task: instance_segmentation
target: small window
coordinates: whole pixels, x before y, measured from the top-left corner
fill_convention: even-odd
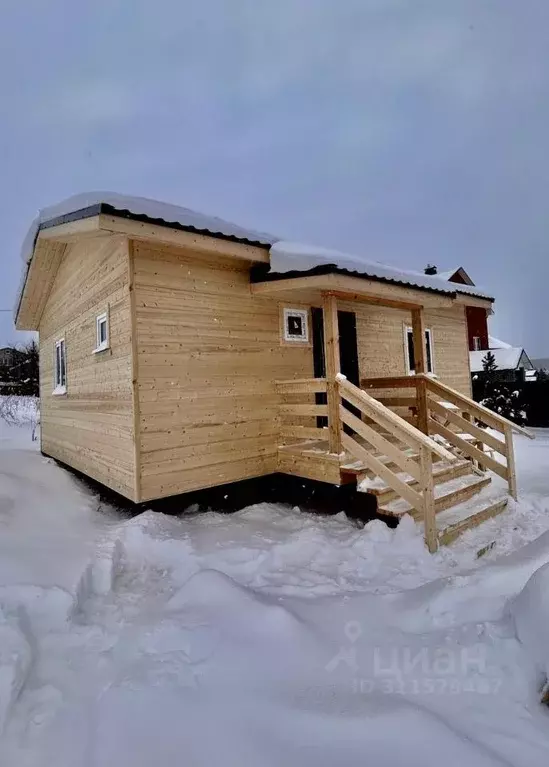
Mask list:
[[[107,312],[96,317],[96,347],[93,352],[103,351],[109,347],[108,318]]]
[[[284,341],[289,342],[308,343],[309,338],[308,325],[308,312],[304,310],[284,308]]]
[[[477,336],[473,337],[473,347],[475,351],[481,350],[481,341],[480,337],[475,337]]]
[[[66,354],[65,339],[60,339],[55,342],[54,365],[54,394],[66,394]]]
[[[415,361],[414,348],[413,329],[410,327],[406,327],[406,344],[405,346],[407,371],[410,375],[415,373]],[[426,367],[428,373],[434,373],[434,368],[432,334],[430,329],[426,329],[425,334],[426,358]]]

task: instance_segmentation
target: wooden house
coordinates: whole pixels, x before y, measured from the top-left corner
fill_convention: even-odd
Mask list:
[[[42,451],[137,503],[278,472],[334,484],[354,483],[377,496],[379,514],[398,516],[409,512],[423,524],[430,550],[506,507],[508,492],[487,490],[489,468],[508,483],[510,495],[516,496],[512,441],[514,425],[471,400],[466,307],[491,308],[493,299],[470,286],[455,284],[323,250],[296,245],[184,209],[147,200],[103,194],[77,197],[42,213],[28,235],[24,249],[24,278],[16,313],[17,328],[39,331],[40,346]],[[490,425],[500,436],[485,432],[476,421]]]

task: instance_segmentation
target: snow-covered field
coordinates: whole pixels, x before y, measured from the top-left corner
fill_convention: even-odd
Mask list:
[[[538,703],[549,660],[549,567],[539,570],[549,559],[549,432],[539,431],[535,442],[515,440],[522,501],[514,508],[432,556],[426,552],[420,533],[409,518],[394,531],[375,521],[362,528],[343,516],[319,517],[286,507],[261,504],[232,515],[210,513],[168,517],[148,512],[129,520],[103,504],[73,477],[40,455],[30,438],[30,426],[0,426],[0,766],[11,767],[279,766],[320,767],[371,765],[389,767],[540,766],[549,764],[549,709]],[[492,545],[481,558],[476,552]]]

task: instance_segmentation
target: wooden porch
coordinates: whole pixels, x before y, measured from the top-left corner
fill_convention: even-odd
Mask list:
[[[324,292],[323,297],[326,377],[277,381],[277,390],[280,396],[280,444],[278,455],[278,471],[334,484],[356,483],[357,490],[375,495],[379,514],[396,518],[408,513],[423,525],[427,546],[432,553],[442,544],[450,543],[464,531],[503,511],[510,497],[517,498],[513,445],[513,431],[533,438],[527,431],[478,404],[468,397],[426,373],[425,326],[422,306],[410,306],[413,327],[415,375],[362,379],[359,388],[340,374],[337,312],[339,295]],[[502,479],[506,485],[494,488],[488,469]],[[326,404],[319,404],[319,394]]]

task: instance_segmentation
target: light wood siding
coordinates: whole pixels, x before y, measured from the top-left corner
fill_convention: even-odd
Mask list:
[[[312,376],[312,354],[311,347],[281,345],[278,301],[252,296],[249,281],[249,264],[232,259],[134,242],[134,269],[138,358],[142,497],[147,500],[275,472],[279,439],[278,397],[274,384],[276,379]]]
[[[406,375],[404,327],[411,326],[411,312],[375,306],[364,303],[339,301],[337,305],[339,309],[355,312],[357,317],[357,331],[359,351],[359,364],[361,378],[370,378],[390,376]],[[451,308],[425,310],[425,327],[431,329],[434,358],[434,371],[441,380],[470,397],[471,388],[465,308],[459,304]]]
[[[441,381],[468,396],[472,396],[466,315],[464,306],[457,306],[451,309],[431,310],[425,312],[425,327],[431,328],[434,359],[434,371]]]
[[[249,280],[249,262],[172,246],[134,241],[116,235],[75,241],[67,246],[40,321],[40,349],[43,451],[138,502],[276,472],[281,429],[279,406],[283,400],[274,387],[277,380],[313,377],[312,346],[284,344],[281,339],[280,308],[319,305],[318,297],[302,295],[284,301],[281,297],[252,295]],[[356,312],[361,377],[373,377],[405,373],[404,327],[412,321],[408,312],[356,302],[338,301],[338,308]],[[464,306],[425,311],[425,323],[433,332],[435,370],[442,380],[469,395],[470,387]],[[65,337],[67,357],[67,396],[53,396],[54,340]],[[94,355],[97,314],[109,311],[110,351]],[[299,422],[313,426],[313,418]]]
[[[84,239],[67,246],[40,322],[40,354],[42,451],[90,476],[129,498],[136,500],[131,367],[131,333],[127,239],[118,237]],[[67,395],[52,396],[54,374],[53,365],[55,339],[65,337],[67,364]],[[108,309],[110,349],[98,354],[92,353],[96,345],[96,316]]]

